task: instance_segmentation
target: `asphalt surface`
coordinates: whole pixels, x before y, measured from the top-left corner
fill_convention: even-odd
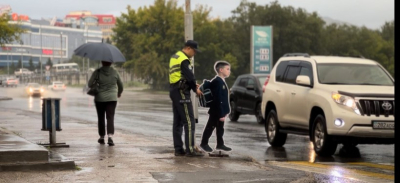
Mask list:
[[[152,176],[160,182],[178,182],[192,178],[206,182],[218,180],[219,176],[226,177],[217,182],[266,182],[271,177],[275,177],[274,182],[302,182],[298,177],[304,177],[303,183],[312,180],[319,182],[394,182],[394,145],[358,145],[357,149],[347,152],[339,145],[334,156],[327,158],[321,158],[314,153],[308,137],[295,135],[289,135],[285,145],[281,148],[273,148],[268,144],[263,124],[257,124],[255,116],[244,115],[239,118],[238,122],[226,121],[224,138],[226,145],[232,147],[231,157],[244,157],[267,169],[279,170],[267,172],[260,170],[242,170],[235,173],[229,172],[220,173],[202,169],[196,173],[186,172],[171,173],[167,172],[157,172]],[[172,146],[172,105],[167,92],[148,92],[129,89],[124,92],[117,105],[115,120],[116,136],[118,136],[118,132],[137,134],[163,139]],[[64,92],[58,92],[46,91],[43,97],[61,98],[61,116],[93,124],[97,124],[97,117],[92,97],[82,93],[81,88],[69,88]],[[28,97],[24,92],[24,88],[20,86],[16,88],[0,88],[0,95],[14,98],[10,100],[0,102],[0,108],[18,109],[40,113],[42,101],[40,97]],[[207,121],[207,109],[199,108],[199,122],[196,126],[196,144],[200,141],[202,131]],[[145,151],[159,153],[166,150],[159,148],[142,146],[141,149]],[[210,140],[210,146],[215,147],[215,133]],[[287,174],[297,175],[290,179]],[[172,161],[168,158],[161,161]]]

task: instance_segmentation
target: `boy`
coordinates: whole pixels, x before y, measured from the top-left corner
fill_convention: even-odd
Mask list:
[[[217,141],[216,150],[230,151],[233,150],[225,145],[223,139],[224,127],[223,129],[225,118],[230,112],[229,97],[229,88],[225,82],[225,78],[229,77],[230,73],[230,64],[225,61],[217,61],[214,66],[214,68],[217,74],[211,81],[210,88],[211,92],[213,96],[213,101],[211,102],[209,112],[208,110],[209,118],[207,124],[204,129],[200,146],[200,148],[206,152],[212,152],[213,150],[208,144],[209,139],[211,136],[216,127],[216,131]]]

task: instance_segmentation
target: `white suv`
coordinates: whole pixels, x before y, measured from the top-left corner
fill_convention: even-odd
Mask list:
[[[308,135],[313,143],[315,152],[321,156],[330,156],[334,154],[338,144],[342,144],[346,147],[354,147],[358,144],[394,144],[394,117],[395,113],[394,88],[394,80],[391,76],[381,65],[374,61],[362,58],[327,56],[310,56],[306,54],[285,54],[277,63],[272,70],[262,98],[262,114],[269,143],[273,146],[284,146],[288,133]]]

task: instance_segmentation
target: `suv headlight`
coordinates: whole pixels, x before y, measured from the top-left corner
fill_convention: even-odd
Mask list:
[[[356,104],[356,102],[354,98],[348,96],[342,95],[336,92],[332,92],[332,99],[337,103],[348,107],[352,109],[353,109],[356,114],[361,115],[359,110]]]

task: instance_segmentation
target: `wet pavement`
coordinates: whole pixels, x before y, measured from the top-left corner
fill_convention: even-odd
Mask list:
[[[220,182],[265,182],[270,177],[275,177],[277,182],[301,181],[301,176],[305,180],[323,180],[328,182],[345,180],[345,182],[354,181],[379,182],[394,182],[394,145],[358,145],[356,149],[347,151],[339,145],[335,155],[329,158],[321,158],[314,153],[312,145],[307,136],[289,135],[285,145],[281,148],[271,148],[267,141],[263,125],[257,123],[254,116],[240,116],[238,122],[226,121],[224,139],[226,144],[233,148],[230,159],[240,161],[256,163],[259,167],[253,170],[246,166],[242,170],[238,167],[224,166],[230,168],[223,177],[230,177]],[[159,154],[172,154],[172,114],[171,103],[167,92],[147,92],[128,89],[122,96],[118,103],[115,117],[116,137],[126,134],[142,135],[151,138],[155,138],[168,143],[156,147],[145,144],[138,147],[140,151]],[[78,125],[90,125],[95,127],[97,123],[97,117],[92,97],[82,93],[81,88],[67,88],[66,92],[46,92],[43,97],[54,97],[61,98],[62,121],[77,121]],[[0,95],[14,98],[12,100],[0,102],[0,109],[17,109],[27,111],[31,111],[36,114],[41,113],[41,97],[28,97],[24,95],[22,86],[17,88],[0,88]],[[195,177],[199,180],[218,180],[218,174],[212,172],[213,168],[208,167],[215,159],[204,167],[201,162],[189,166],[196,167],[200,170],[193,174],[186,172],[159,172],[151,175],[160,182],[177,182],[186,178]],[[198,143],[201,137],[201,133],[207,120],[207,109],[199,108],[199,122],[196,126],[196,138]],[[176,164],[179,159],[169,158],[157,160],[172,165]],[[215,147],[215,134],[210,139],[210,147]],[[259,168],[265,168],[275,170],[267,173]],[[295,175],[291,178],[285,176],[289,171]],[[36,120],[39,130],[41,126],[41,120]],[[223,164],[228,162],[222,160],[218,160]],[[91,149],[96,152],[102,149]],[[169,149],[165,149],[165,145],[169,146]],[[284,177],[281,181],[277,178]],[[79,164],[79,158],[75,163]],[[111,154],[116,152],[106,152]],[[67,152],[65,149],[60,151]]]

